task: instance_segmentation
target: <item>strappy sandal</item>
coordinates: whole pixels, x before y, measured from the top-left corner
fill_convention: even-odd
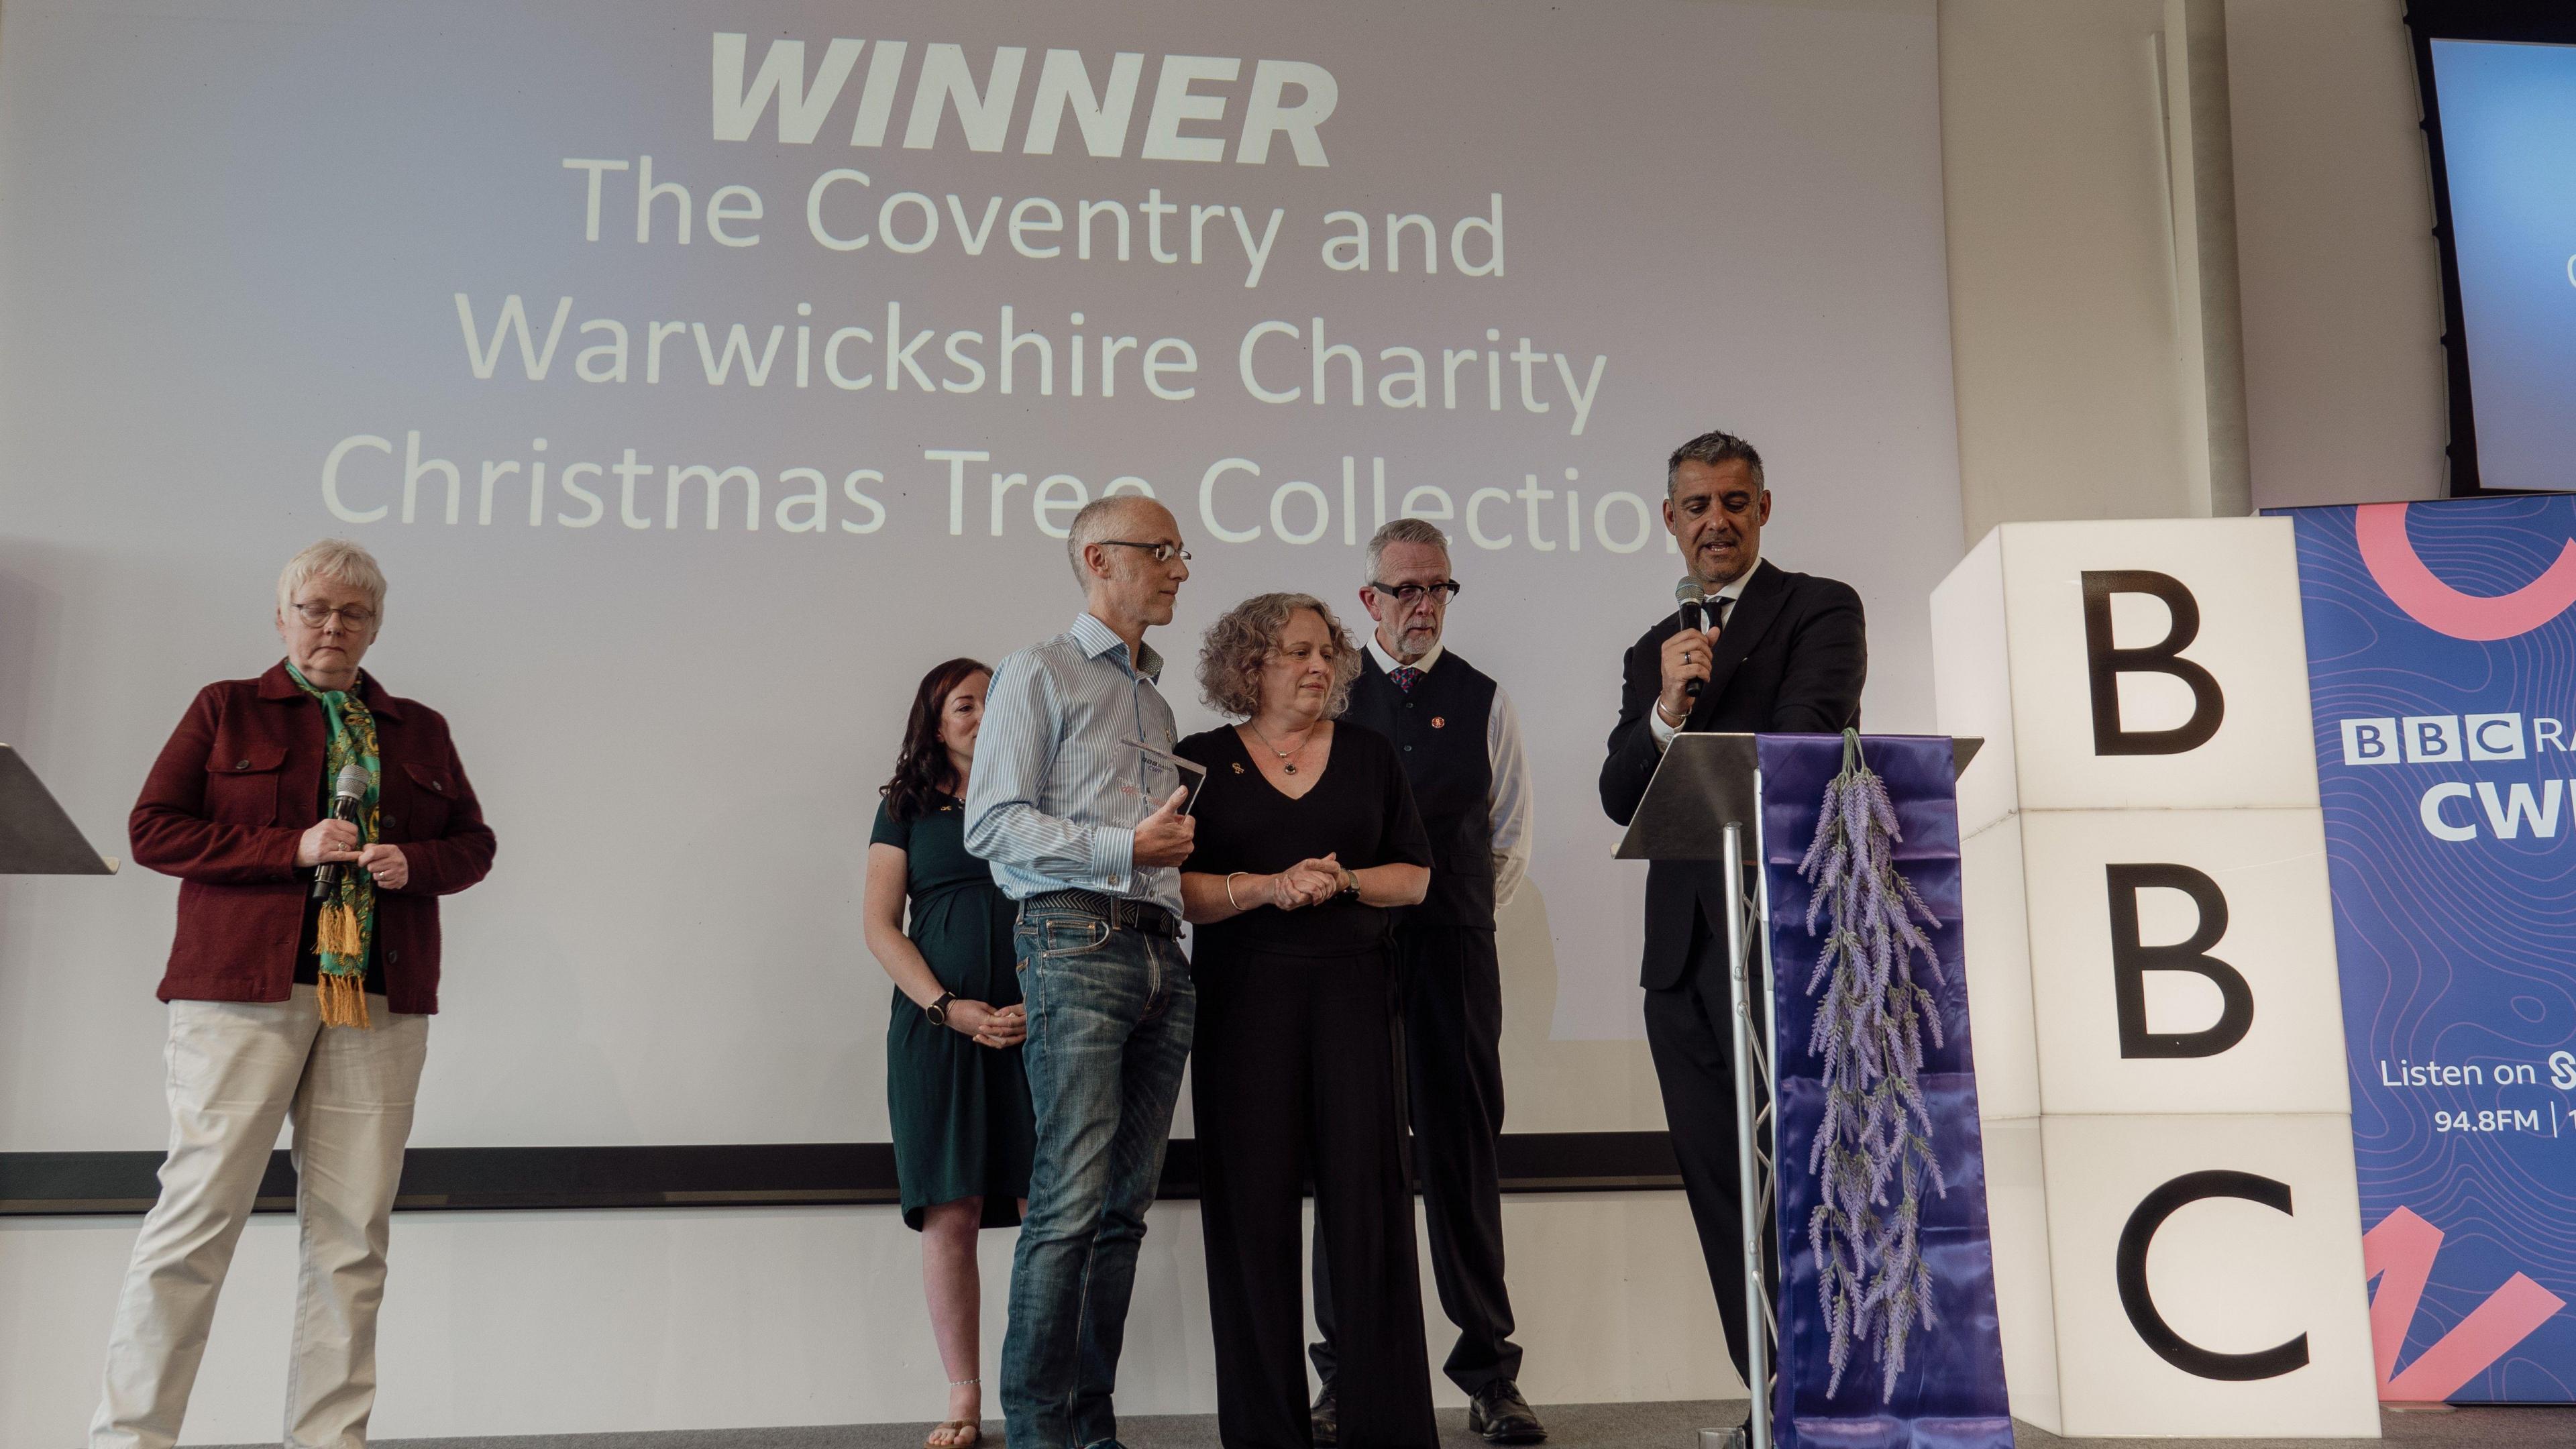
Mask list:
[[[982,1443],[980,1422],[970,1420],[950,1420],[939,1423],[924,1440],[924,1449],[973,1449]],[[980,1388],[982,1380],[978,1377],[960,1381],[949,1381],[950,1388],[972,1386]],[[952,1433],[958,1436],[943,1442],[939,1436]]]

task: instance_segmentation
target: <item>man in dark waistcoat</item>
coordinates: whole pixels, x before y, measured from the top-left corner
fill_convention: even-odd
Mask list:
[[[1622,702],[1599,781],[1602,803],[1613,822],[1629,824],[1669,743],[1679,731],[1833,733],[1857,725],[1867,662],[1863,610],[1857,592],[1839,581],[1783,570],[1761,556],[1761,533],[1772,507],[1758,452],[1742,439],[1715,430],[1680,446],[1669,458],[1665,520],[1708,603],[1710,629],[1684,628],[1677,610],[1657,622],[1626,652]],[[1722,935],[1724,877],[1719,862],[1655,861],[1648,870],[1642,979],[1646,1031],[1687,1196],[1713,1283],[1729,1350],[1741,1374],[1748,1355],[1746,1311],[1728,972]]]
[[[1384,525],[1368,545],[1369,581],[1359,596],[1375,624],[1345,718],[1394,740],[1429,835],[1434,858],[1429,896],[1397,917],[1393,954],[1403,986],[1411,1124],[1440,1302],[1460,1335],[1444,1369],[1470,1398],[1469,1428],[1492,1443],[1527,1444],[1545,1439],[1544,1429],[1516,1387],[1521,1357],[1506,1289],[1496,1150],[1505,1108],[1499,1053],[1502,1007],[1494,919],[1525,873],[1530,855],[1532,794],[1519,725],[1508,698],[1490,678],[1440,646],[1446,608],[1456,592],[1444,533],[1425,520],[1406,518]],[[1334,1322],[1319,1239],[1314,1264],[1316,1318],[1323,1340],[1311,1352],[1324,1384],[1313,1413],[1318,1446],[1336,1443]]]

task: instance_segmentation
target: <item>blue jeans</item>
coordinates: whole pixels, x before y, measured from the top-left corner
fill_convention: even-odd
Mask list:
[[[1013,1449],[1087,1449],[1116,1439],[1112,1393],[1147,1209],[1153,1202],[1195,1022],[1196,996],[1179,942],[1120,929],[1080,910],[1024,905],[1015,931],[1015,950],[1028,1017],[1024,1059],[1037,1122],[1029,1202],[1015,1252],[999,1394]]]

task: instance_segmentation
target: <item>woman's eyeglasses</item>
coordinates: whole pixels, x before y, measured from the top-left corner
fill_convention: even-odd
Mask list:
[[[377,616],[373,611],[362,606],[350,606],[335,608],[316,603],[300,603],[292,606],[296,615],[309,627],[324,628],[335,616],[344,628],[353,632],[362,632],[372,626]]]

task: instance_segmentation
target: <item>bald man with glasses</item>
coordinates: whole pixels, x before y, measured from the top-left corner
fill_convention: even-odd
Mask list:
[[[1112,495],[1084,506],[1070,526],[1067,552],[1087,605],[1068,630],[1003,659],[992,676],[965,805],[965,842],[1020,908],[1013,942],[1027,1015],[1023,1056],[1037,1126],[1028,1200],[1015,1254],[999,1389],[1010,1443],[1020,1449],[1089,1449],[1117,1443],[1112,1392],[1147,1210],[1153,1203],[1196,1017],[1196,992],[1180,941],[1180,869],[1195,840],[1170,752],[1177,739],[1173,711],[1157,687],[1164,661],[1143,639],[1148,628],[1170,623],[1189,560],[1172,514],[1147,497]]]

